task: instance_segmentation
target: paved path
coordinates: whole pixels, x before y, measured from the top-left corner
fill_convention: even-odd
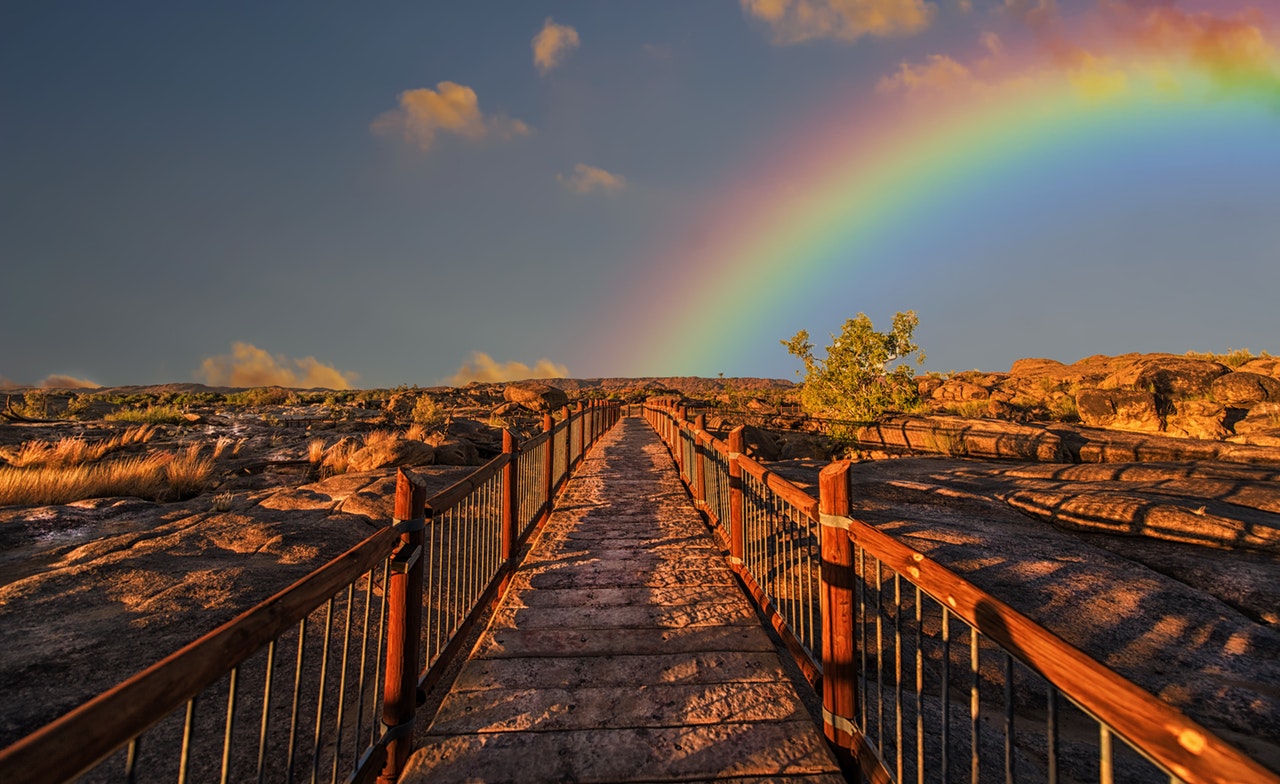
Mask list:
[[[822,737],[782,669],[772,645],[681,486],[668,453],[643,419],[625,419],[600,441],[573,478],[429,730],[424,744],[412,757],[402,782],[501,781],[843,781]]]

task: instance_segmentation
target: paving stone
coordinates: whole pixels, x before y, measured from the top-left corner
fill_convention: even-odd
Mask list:
[[[411,784],[458,781],[743,782],[844,781],[820,733],[781,666],[775,648],[679,481],[666,449],[643,420],[625,419],[586,456],[512,580],[511,587],[419,744],[401,781]]]

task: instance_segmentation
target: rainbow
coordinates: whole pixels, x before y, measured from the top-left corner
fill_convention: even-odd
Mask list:
[[[1152,139],[1201,138],[1220,127],[1257,126],[1260,140],[1280,138],[1280,113],[1275,93],[1230,89],[1208,71],[1188,68],[1180,72],[1154,71],[1146,79],[1132,79],[1122,96],[1098,94],[1063,74],[1038,79],[1033,89],[1011,89],[968,102],[909,106],[901,103],[895,112],[874,105],[881,97],[867,95],[806,124],[811,129],[774,145],[781,153],[707,200],[715,206],[695,219],[701,242],[660,246],[635,263],[646,273],[626,291],[632,310],[615,301],[603,317],[626,325],[644,324],[644,339],[626,339],[638,351],[627,360],[628,373],[661,375],[700,374],[750,366],[749,354],[785,335],[752,333],[754,314],[782,309],[792,314],[790,331],[813,324],[804,314],[805,298],[838,279],[844,287],[886,241],[929,226],[972,195],[993,186],[1033,189],[1071,160],[1101,160],[1124,155]]]

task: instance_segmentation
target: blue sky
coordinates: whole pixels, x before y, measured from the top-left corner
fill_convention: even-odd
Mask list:
[[[990,34],[1024,53],[1000,69],[1041,68],[1051,55],[1045,29],[1077,31],[1090,44],[1100,5],[1084,3],[889,0],[727,0],[723,2],[382,4],[9,2],[0,18],[0,382],[30,385],[59,374],[107,385],[191,381],[376,386],[565,372],[575,376],[674,374],[792,376],[797,366],[776,341],[803,327],[820,336],[861,310],[886,325],[895,310],[916,309],[929,369],[1005,369],[1021,355],[1073,360],[1100,352],[1251,349],[1280,352],[1280,316],[1273,306],[1280,277],[1280,104],[1264,88],[1248,120],[1211,111],[1202,128],[1126,142],[1123,150],[1080,150],[1029,186],[1015,177],[990,179],[983,194],[936,206],[915,230],[890,236],[836,288],[816,282],[798,288],[788,306],[748,318],[750,343],[723,357],[637,362],[629,343],[644,340],[664,308],[623,307],[648,270],[670,272],[656,256],[765,159],[782,154],[836,104],[854,102],[871,115],[896,97],[875,88],[906,64],[951,61],[979,74],[975,53]],[[1248,74],[1264,81],[1277,75],[1275,13],[1250,2],[1162,3],[1109,1],[1108,20],[1124,5],[1149,53],[1157,30],[1161,56],[1192,56],[1224,29],[1250,40]],[[876,27],[868,13],[887,8],[889,21]],[[535,63],[536,35],[551,58]],[[818,22],[797,22],[807,8]]]

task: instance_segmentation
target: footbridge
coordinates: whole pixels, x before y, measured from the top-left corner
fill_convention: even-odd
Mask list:
[[[849,515],[849,463],[827,466],[816,499],[743,454],[741,427],[720,441],[672,400],[630,408],[599,402],[545,417],[543,433],[522,443],[508,432],[503,453],[458,484],[431,497],[410,469],[398,475],[394,517],[385,528],[280,593],[1,752],[0,781],[436,782],[473,781],[1271,782],[1280,777],[1209,731],[941,565]]]

